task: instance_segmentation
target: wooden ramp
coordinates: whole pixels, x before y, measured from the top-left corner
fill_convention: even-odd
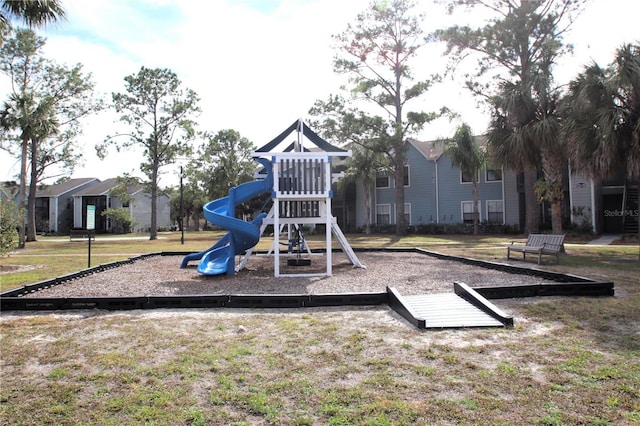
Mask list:
[[[419,328],[454,328],[477,327],[501,327],[513,325],[513,318],[503,312],[474,290],[462,283],[454,283],[454,293],[401,296],[394,288],[388,288],[390,306],[406,319]]]
[[[474,327],[504,327],[502,322],[494,318],[454,293],[444,293],[442,294],[436,294],[405,296],[405,300],[418,317],[425,319],[425,328],[451,328]]]

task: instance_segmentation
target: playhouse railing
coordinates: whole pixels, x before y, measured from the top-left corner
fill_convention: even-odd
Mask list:
[[[275,155],[273,160],[274,190],[274,198],[282,200],[294,200],[298,199],[313,200],[332,198],[331,187],[331,165],[330,156],[325,153],[297,153],[283,153]]]
[[[320,217],[320,201],[279,201],[279,218],[303,218]]]

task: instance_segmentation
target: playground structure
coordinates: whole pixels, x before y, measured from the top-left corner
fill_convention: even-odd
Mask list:
[[[252,157],[264,167],[264,172],[256,176],[256,180],[230,189],[228,196],[208,203],[203,208],[205,218],[210,222],[227,230],[226,234],[210,248],[201,252],[188,254],[184,257],[181,267],[186,267],[189,261],[199,260],[197,272],[208,275],[226,274],[231,275],[244,268],[252,253],[254,248],[269,225],[273,226],[274,241],[268,254],[274,257],[274,276],[332,276],[332,236],[335,236],[343,251],[354,266],[364,268],[342,232],[331,212],[332,184],[342,176],[331,171],[334,158],[351,156],[351,152],[330,144],[312,131],[302,120],[297,120],[278,136],[254,152]],[[286,231],[287,254],[296,256],[288,259],[288,266],[306,266],[311,262],[310,257],[312,253],[304,237],[303,228],[324,224],[326,269],[324,273],[281,273],[280,265],[281,249],[281,232]],[[252,221],[248,222],[235,217],[235,205],[269,192],[274,203],[268,213],[261,213]],[[279,152],[278,148],[295,131],[296,139]],[[305,146],[305,142],[314,145],[313,150]],[[240,256],[237,268],[235,256]]]

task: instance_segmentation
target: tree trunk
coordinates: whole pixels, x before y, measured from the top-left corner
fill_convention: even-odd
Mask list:
[[[157,190],[158,168],[157,160],[153,165],[151,187],[151,212],[150,235],[150,240],[157,240]]]
[[[36,199],[36,194],[37,184],[32,181],[29,186],[29,191],[27,207],[27,225],[26,242],[33,242],[37,240],[36,235],[36,217],[35,213]]]
[[[196,210],[193,215],[193,222],[194,220],[193,229],[195,231],[200,231],[199,222],[200,224],[200,215]]]
[[[35,213],[36,201],[36,194],[38,179],[37,174],[37,142],[35,138],[31,138],[31,167],[30,174],[29,193],[27,207],[27,215],[28,219],[26,241],[31,242],[36,241],[36,217]]]
[[[535,169],[531,170],[525,170],[524,175],[525,206],[525,227],[524,231],[526,235],[539,232],[539,210],[537,197],[535,191],[535,184],[537,180],[537,173]]]
[[[552,233],[558,235],[563,234],[562,223],[562,200],[555,198],[550,201],[552,220]]]
[[[20,184],[19,189],[19,208],[23,210],[22,222],[19,228],[19,248],[25,248],[26,236],[26,213],[27,209],[26,186],[27,175],[28,153],[28,139],[23,138],[22,142],[21,159]]]
[[[541,161],[547,188],[547,197],[551,206],[552,228],[552,233],[558,235],[562,234],[562,204],[564,199],[563,184],[563,172],[565,165],[562,153],[556,152],[548,147],[542,147],[541,152]]]

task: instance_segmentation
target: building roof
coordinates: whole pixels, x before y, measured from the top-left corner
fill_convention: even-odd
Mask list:
[[[114,188],[119,185],[118,178],[111,178],[103,181],[90,186],[74,194],[76,196],[99,196],[108,195],[110,191]],[[142,190],[143,186],[139,184],[127,186],[127,194],[132,195]]]
[[[36,193],[36,197],[58,197],[63,195],[69,192],[73,191],[82,186],[93,181],[98,182],[100,181],[95,178],[73,178],[63,182],[50,185],[45,185],[37,189]]]
[[[427,160],[434,161],[438,160],[443,155],[446,143],[446,139],[442,139],[430,141],[420,141],[409,137],[406,141],[416,148]],[[479,146],[484,147],[487,145],[487,139],[486,135],[478,135],[473,137]]]
[[[414,139],[410,138],[406,141],[417,149],[426,159],[431,161],[435,161],[439,159],[443,153],[444,149],[444,140],[428,141],[421,141]]]

